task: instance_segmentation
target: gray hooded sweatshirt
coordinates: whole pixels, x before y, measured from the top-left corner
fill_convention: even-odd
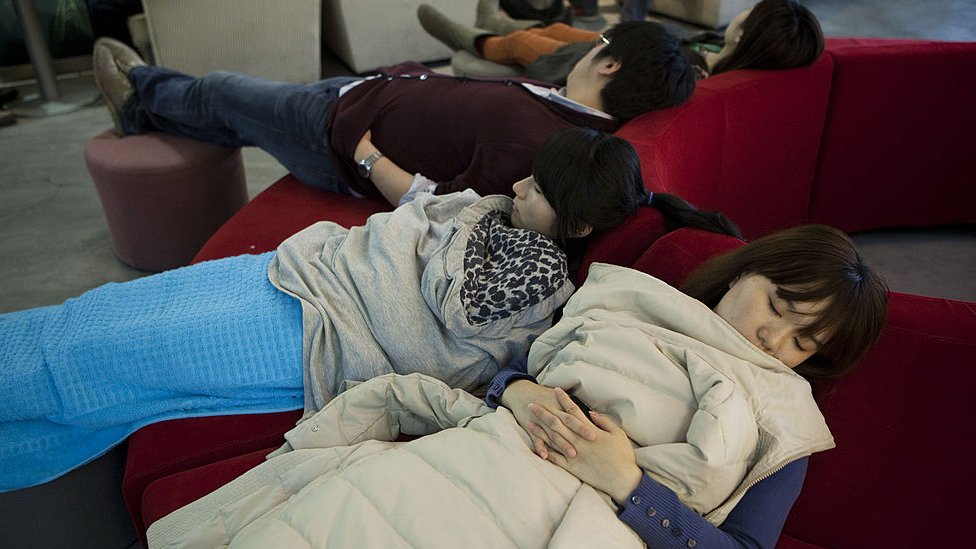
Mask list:
[[[279,248],[269,267],[269,278],[276,287],[300,300],[303,314],[303,361],[306,416],[319,409],[344,389],[347,381],[361,381],[389,373],[423,373],[470,392],[488,383],[499,368],[527,352],[531,340],[551,326],[552,315],[573,293],[564,253],[552,240],[535,232],[509,226],[512,199],[502,196],[480,197],[471,190],[442,196],[423,195],[391,212],[372,215],[364,226],[347,229],[330,222],[319,222],[289,238]]]

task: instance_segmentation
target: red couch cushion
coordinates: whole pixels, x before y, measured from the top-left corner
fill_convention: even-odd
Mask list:
[[[849,232],[887,227],[976,222],[976,180],[972,166],[976,156],[974,87],[965,83],[976,66],[976,43],[959,43],[895,40],[846,39],[829,41],[827,55],[834,63],[834,82],[821,143],[821,156],[814,184],[810,208],[811,221],[832,225]]]
[[[372,198],[361,199],[319,190],[302,184],[289,174],[266,189],[223,225],[202,248],[193,261],[197,262],[247,253],[260,253],[273,250],[284,240],[295,233],[319,221],[328,220],[347,227],[362,225],[371,214],[390,210],[391,206],[383,200]]]
[[[143,523],[148,525],[176,510],[212,492],[265,461],[266,456],[281,445],[276,445],[212,463],[182,472],[160,478],[147,487],[141,506]]]
[[[681,229],[667,234],[653,243],[634,264],[633,268],[649,274],[675,287],[680,287],[694,269],[704,261],[716,255],[730,251],[742,245],[743,241],[733,237],[694,229]]]
[[[617,133],[635,146],[641,158],[645,183],[650,190],[674,193],[703,208],[721,210],[740,226],[746,236],[750,238],[805,221],[830,88],[833,68],[831,58],[824,56],[810,67],[785,71],[733,71],[700,81],[691,100],[681,106],[641,115],[625,124]]]
[[[816,545],[801,541],[784,534],[777,540],[776,549],[823,549],[822,546]]]
[[[588,245],[577,274],[577,287],[584,282],[590,265],[595,262],[610,263],[620,265],[632,265],[654,241],[666,232],[663,216],[653,208],[645,207],[616,228],[603,234],[596,236]]]
[[[889,321],[881,339],[857,369],[831,386],[818,387],[818,401],[837,442],[837,448],[812,456],[804,488],[783,531],[795,538],[832,548],[953,546],[959,539],[959,531],[945,525],[963,525],[970,519],[971,495],[976,492],[976,472],[971,463],[976,450],[976,433],[971,394],[976,381],[976,303],[972,303],[892,293],[889,304]]]
[[[293,427],[301,416],[301,410],[278,413],[191,418],[167,421],[149,425],[130,435],[122,484],[123,496],[132,521],[145,544],[144,533],[150,522],[143,522],[144,512],[142,508],[143,496],[148,486],[158,479],[263,448],[281,446],[284,433]]]

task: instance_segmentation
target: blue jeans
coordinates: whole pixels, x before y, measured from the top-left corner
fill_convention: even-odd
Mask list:
[[[218,72],[199,78],[165,68],[147,66],[133,68],[128,76],[136,92],[121,110],[122,125],[127,134],[157,131],[229,147],[257,146],[273,156],[304,184],[344,194],[350,194],[347,186],[338,179],[327,141],[325,126],[329,110],[337,99],[341,87],[358,79],[354,77],[336,77],[309,84],[295,84],[270,81],[242,74]]]
[[[651,0],[624,0],[622,5],[620,8],[620,21],[642,21],[647,17],[651,4]]]

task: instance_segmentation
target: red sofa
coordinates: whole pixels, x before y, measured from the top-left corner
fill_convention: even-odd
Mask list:
[[[637,117],[618,131],[639,150],[648,188],[678,193],[702,207],[722,209],[740,224],[749,238],[801,222],[824,222],[852,232],[885,227],[976,222],[976,177],[968,159],[975,157],[973,86],[960,84],[976,70],[976,44],[846,39],[829,41],[827,53],[812,67],[788,71],[731,73],[704,80],[686,105]],[[817,386],[818,397],[839,448],[812,457],[806,484],[780,539],[780,548],[909,547],[932,546],[957,540],[951,528],[968,516],[965,497],[976,490],[976,472],[968,465],[969,453],[976,449],[976,429],[968,403],[969,381],[976,382],[976,304],[893,293],[889,308],[889,323],[881,339],[860,368],[839,382]],[[154,520],[225,483],[262,460],[300,416],[297,412],[175,420],[144,427],[130,438],[123,490],[133,520],[140,533]],[[198,254],[196,261],[273,249],[284,238],[315,221],[327,219],[347,225],[361,223],[370,213],[388,208],[383,202],[347,198],[304,187],[288,176],[270,187],[228,221]],[[735,239],[685,229],[665,235],[660,217],[646,210],[589,247],[586,259],[632,266],[676,284],[702,259],[741,243]]]

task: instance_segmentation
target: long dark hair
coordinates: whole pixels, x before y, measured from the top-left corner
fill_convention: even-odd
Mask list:
[[[664,217],[669,231],[681,227],[692,227],[742,237],[734,223],[719,212],[699,210],[683,199],[666,193],[651,193],[646,190],[641,173],[639,156],[631,144],[622,138],[593,129],[576,127],[565,129],[552,134],[544,143],[534,161],[532,172],[533,177],[556,214],[556,240],[564,245],[588,226],[592,228],[591,236],[616,227],[642,207],[650,206],[660,211]]]
[[[646,202],[647,195],[641,175],[639,158],[633,147],[623,139],[591,128],[569,128],[554,133],[545,141],[533,163],[532,175],[556,214],[556,240],[562,242],[581,232],[587,226],[598,232],[616,227]]]
[[[819,22],[810,10],[795,0],[763,0],[754,6],[742,25],[743,34],[735,49],[726,57],[718,61],[711,71],[712,75],[739,69],[779,70],[810,65],[818,59],[824,48],[824,38]]]
[[[827,302],[814,321],[802,330],[803,337],[824,333],[830,334],[817,353],[795,368],[796,372],[809,378],[836,377],[852,369],[878,338],[886,320],[888,289],[884,281],[868,267],[850,239],[841,231],[822,225],[807,225],[775,232],[703,263],[682,286],[682,291],[714,309],[737,277],[747,274],[761,274],[777,285],[779,297],[796,302]]]

